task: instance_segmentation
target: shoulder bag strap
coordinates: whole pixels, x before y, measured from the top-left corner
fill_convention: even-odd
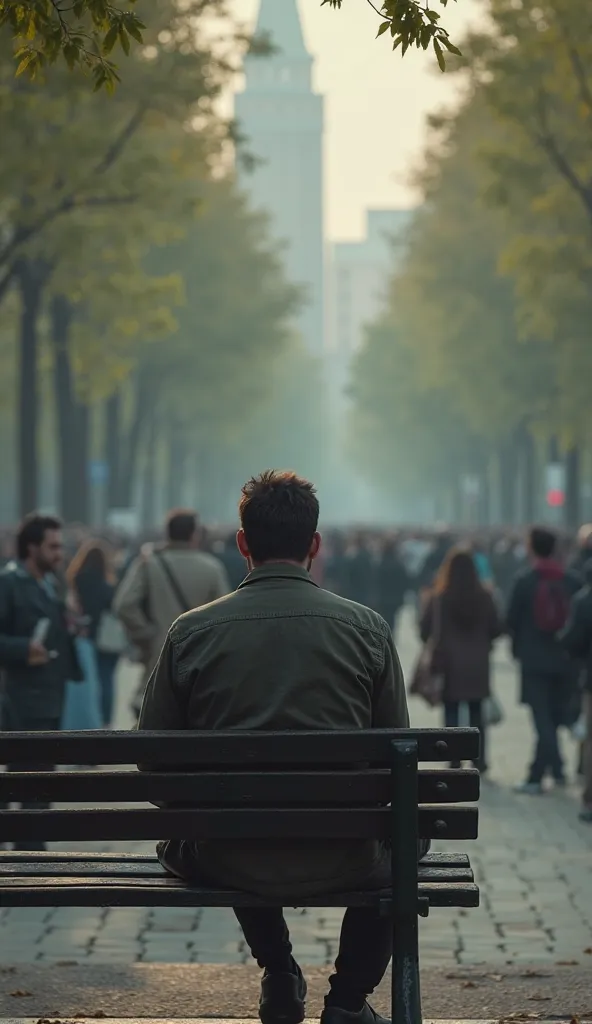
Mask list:
[[[193,606],[186,598],[178,582],[164,556],[163,552],[156,552],[155,555],[167,578],[172,591],[183,613],[189,611]]]

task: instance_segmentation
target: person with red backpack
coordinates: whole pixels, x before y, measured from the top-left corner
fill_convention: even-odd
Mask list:
[[[516,577],[510,596],[506,619],[506,627],[512,641],[513,654],[521,668],[521,701],[530,707],[536,736],[535,752],[526,781],[516,788],[518,792],[535,795],[543,792],[543,782],[547,773],[551,774],[557,786],[565,785],[564,767],[558,740],[558,727],[566,724],[577,688],[577,674],[557,636],[567,623],[573,596],[582,587],[582,578],[576,573],[565,569],[556,557],[557,535],[546,527],[532,527],[529,536],[529,550],[531,565]]]

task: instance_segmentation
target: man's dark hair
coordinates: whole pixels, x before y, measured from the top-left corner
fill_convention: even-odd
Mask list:
[[[38,513],[31,513],[25,517],[18,529],[16,537],[17,557],[20,561],[25,561],[29,554],[30,545],[38,546],[42,544],[47,531],[62,530],[62,524],[58,517],[42,515]]]
[[[253,561],[259,563],[276,560],[304,562],[309,552],[318,525],[319,504],[313,484],[291,472],[279,472],[270,470],[248,481],[242,489],[242,495],[239,505],[240,520]]]
[[[531,528],[529,535],[529,545],[532,552],[537,558],[548,558],[552,556],[556,549],[558,539],[555,532],[545,527],[540,526],[536,526]]]
[[[169,541],[174,542],[190,542],[198,529],[198,517],[195,511],[188,509],[175,509],[168,514],[166,522],[166,535]]]

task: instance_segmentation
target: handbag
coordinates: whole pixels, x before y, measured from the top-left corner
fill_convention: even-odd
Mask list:
[[[441,600],[437,598],[434,602],[434,627],[432,631],[432,635],[424,645],[421,651],[414,669],[409,690],[410,695],[420,696],[430,707],[436,707],[442,703],[444,687],[444,677],[440,645],[441,633]]]
[[[123,626],[119,619],[110,611],[104,611],[101,615],[99,621],[96,636],[96,648],[100,653],[118,655],[122,655],[127,649],[129,645],[125,631]]]

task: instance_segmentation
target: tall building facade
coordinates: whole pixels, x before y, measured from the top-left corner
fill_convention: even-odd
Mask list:
[[[310,352],[321,354],[324,347],[324,241],[323,218],[323,98],[312,90],[313,59],[305,45],[297,0],[260,0],[256,33],[269,36],[273,51],[265,57],[248,57],[245,61],[245,89],[235,97],[235,112],[241,130],[248,140],[248,148],[260,163],[243,181],[256,208],[264,209],[271,215],[273,236],[285,246],[284,256],[289,280],[304,287],[306,302],[299,317],[298,326]]]
[[[410,222],[413,213],[409,210],[387,209],[367,210],[366,235],[362,240],[336,243],[332,246],[329,273],[328,301],[329,313],[328,350],[346,365],[364,341],[365,326],[376,319],[385,301],[389,282],[396,265],[394,244],[402,237]]]

